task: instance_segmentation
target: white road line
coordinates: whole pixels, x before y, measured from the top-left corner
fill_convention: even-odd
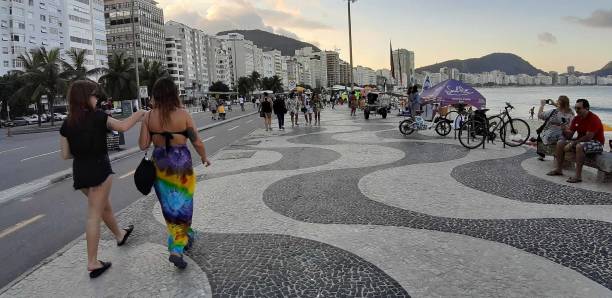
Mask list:
[[[233,127],[227,130],[230,131],[235,130],[236,129],[240,127],[241,126],[237,126]]]
[[[135,171],[136,170],[133,170],[119,177],[119,179],[123,179],[132,175],[134,175]]]
[[[206,142],[215,138],[217,136],[213,136],[208,138],[204,140],[202,141],[205,142]]]
[[[246,124],[250,123],[254,121],[254,119],[250,119],[252,120],[248,120],[246,123]]]
[[[22,149],[25,149],[25,147],[17,147],[19,148],[15,148],[3,151],[0,151],[0,154],[6,153]]]
[[[56,150],[58,151],[55,151],[43,154],[38,155],[23,159],[20,161],[22,162],[33,159],[49,155],[57,153],[61,152],[59,151],[61,150]]]
[[[13,226],[6,229],[1,232],[0,233],[0,238],[2,238],[26,226],[31,224],[44,217],[46,215],[40,214],[29,219],[18,223]]]

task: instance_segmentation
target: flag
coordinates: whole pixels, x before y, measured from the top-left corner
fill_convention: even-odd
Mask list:
[[[390,42],[390,56],[391,74],[392,78],[395,79],[395,69],[394,64],[393,53],[391,41]]]

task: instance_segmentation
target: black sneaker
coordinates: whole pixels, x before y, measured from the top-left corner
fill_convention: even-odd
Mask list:
[[[169,261],[174,264],[177,268],[181,269],[185,269],[187,266],[187,262],[185,262],[182,255],[181,256],[172,254],[169,257]]]

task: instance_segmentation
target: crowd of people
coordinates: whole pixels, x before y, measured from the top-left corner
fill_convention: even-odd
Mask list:
[[[288,95],[283,94],[274,96],[264,92],[262,99],[258,105],[261,118],[264,118],[264,124],[267,131],[272,131],[272,113],[276,116],[279,130],[285,130],[285,115],[289,113],[291,120],[291,127],[296,127],[300,125],[300,115],[304,116],[305,125],[310,126],[320,126],[321,122],[321,112],[327,104],[321,98],[319,94],[292,93]]]

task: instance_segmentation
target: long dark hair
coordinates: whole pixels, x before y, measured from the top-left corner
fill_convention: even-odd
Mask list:
[[[170,123],[170,114],[177,109],[181,108],[181,103],[179,98],[178,89],[174,82],[169,78],[162,78],[157,80],[153,87],[152,91],[152,95],[154,100],[154,108],[158,109],[160,114],[160,120],[162,127]]]
[[[71,126],[77,126],[82,120],[86,118],[87,114],[95,110],[95,106],[91,106],[90,97],[94,96],[98,97],[98,92],[101,92],[97,83],[89,80],[77,80],[70,85],[67,95],[67,97],[69,104],[69,111],[68,124]]]

